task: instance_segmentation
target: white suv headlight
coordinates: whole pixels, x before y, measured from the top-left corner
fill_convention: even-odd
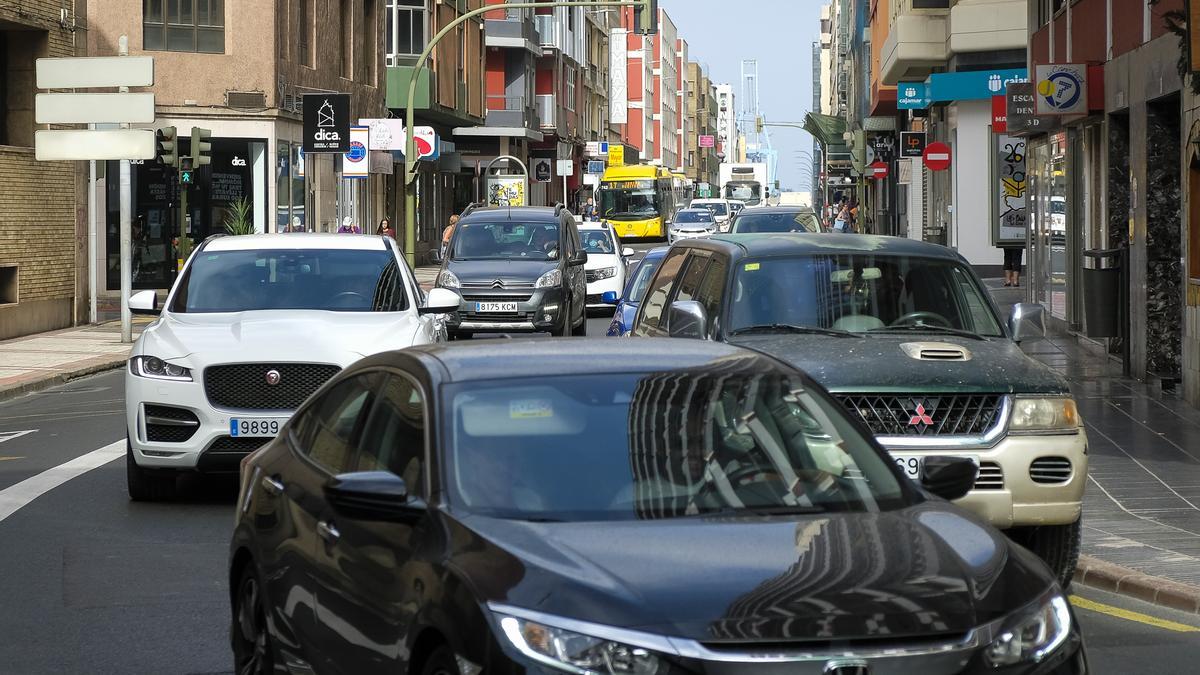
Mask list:
[[[1001,630],[999,636],[985,649],[985,659],[995,667],[1009,666],[1025,663],[1040,663],[1060,647],[1069,637],[1071,626],[1071,616],[1066,598],[1055,589],[1011,616]]]
[[[152,356],[145,355],[132,357],[130,361],[130,370],[135,375],[148,378],[177,381],[192,381],[191,373],[188,368],[168,363],[159,358]]]
[[[535,288],[552,288],[561,285],[562,279],[561,270],[555,269],[541,275],[537,280],[535,284]]]
[[[454,289],[460,288],[460,282],[457,276],[452,272],[448,270],[443,270],[438,276],[436,286],[443,288]]]
[[[499,615],[500,626],[506,638],[517,650],[530,659],[558,670],[579,675],[654,675],[659,672],[663,662],[648,650],[541,624],[530,620]]]
[[[1076,429],[1082,425],[1075,401],[1069,397],[1017,397],[1014,401],[1010,424],[1010,429],[1016,431],[1063,431]]]

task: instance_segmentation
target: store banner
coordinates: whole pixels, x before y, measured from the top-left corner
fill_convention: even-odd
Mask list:
[[[922,157],[927,143],[926,137],[926,133],[922,131],[900,132],[901,156],[908,158],[918,158]]]
[[[997,205],[993,241],[994,245],[1013,244],[1025,245],[1029,222],[1027,207],[1027,186],[1026,139],[1005,135],[997,135],[996,140],[997,148]]]
[[[308,154],[324,152],[337,153],[347,153],[350,149],[350,94],[330,93],[332,94],[304,94],[303,99],[303,149]]]
[[[370,173],[370,163],[368,149],[370,130],[367,126],[355,126],[350,128],[350,149],[343,155],[342,172],[343,178],[352,179],[358,179],[367,178]]]
[[[1055,64],[1036,66],[1036,112],[1040,115],[1084,115],[1088,113],[1087,64]]]
[[[992,97],[992,129],[993,133],[1007,133],[1007,100],[1005,94]]]
[[[931,101],[938,102],[969,100],[986,100],[1003,93],[1007,85],[1029,81],[1027,70],[1023,68],[986,71],[974,71],[932,74],[927,81],[928,97]]]
[[[1006,105],[1006,126],[1008,134],[1021,134],[1036,133],[1050,128],[1055,121],[1053,117],[1045,116],[1038,116],[1036,108],[1036,85],[1032,83],[1015,83],[1007,86],[1005,95]]]
[[[897,86],[897,105],[898,109],[906,110],[915,110],[928,108],[930,103],[928,95],[927,87],[925,82],[900,82]]]
[[[493,175],[487,177],[488,197],[488,206],[526,206],[526,176],[497,176]]]
[[[609,39],[610,62],[610,81],[609,94],[610,110],[609,119],[612,124],[628,124],[628,107],[629,101],[627,76],[628,56],[628,46],[626,40],[626,31],[614,29]]]

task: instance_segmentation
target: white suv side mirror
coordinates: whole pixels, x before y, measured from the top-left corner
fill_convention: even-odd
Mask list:
[[[129,308],[132,314],[149,315],[158,315],[162,311],[159,307],[156,292],[152,290],[143,290],[131,295],[128,302]]]
[[[460,295],[456,292],[450,289],[438,287],[431,289],[428,293],[425,303],[418,310],[420,314],[448,314],[458,311],[462,300]]]

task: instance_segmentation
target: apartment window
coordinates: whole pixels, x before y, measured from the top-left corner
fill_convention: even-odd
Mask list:
[[[950,0],[912,0],[912,5],[913,9],[949,9],[950,4]],[[1061,0],[1057,0],[1056,1],[1061,2]]]
[[[417,56],[424,50],[426,44],[428,13],[425,0],[387,0],[386,12],[387,16],[386,26],[387,60],[389,66],[396,65],[396,57]]]
[[[148,51],[167,51],[213,53],[224,53],[224,0],[143,0],[143,48]]]
[[[350,0],[339,0],[339,14],[340,26],[338,37],[340,44],[340,74],[343,79],[353,79],[353,43],[351,33],[353,29],[350,9],[352,4]]]
[[[564,66],[564,76],[566,83],[565,104],[568,111],[575,111],[576,79],[576,72],[574,68],[569,66]]]
[[[1063,0],[1035,0],[1037,8],[1037,25],[1040,26],[1049,22],[1057,12],[1061,10],[1063,6]]]
[[[314,28],[312,24],[313,11],[312,4],[315,0],[298,0],[297,45],[298,59],[301,64],[312,67],[309,45]]]
[[[362,57],[364,69],[364,81],[371,86],[377,85],[376,76],[376,67],[378,51],[376,0],[363,0],[363,30],[359,32],[363,34],[363,44]]]

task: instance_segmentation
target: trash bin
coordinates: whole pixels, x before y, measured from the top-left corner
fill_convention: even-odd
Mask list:
[[[1085,249],[1084,254],[1083,287],[1084,329],[1086,336],[1094,338],[1120,337],[1120,286],[1124,249]]]

